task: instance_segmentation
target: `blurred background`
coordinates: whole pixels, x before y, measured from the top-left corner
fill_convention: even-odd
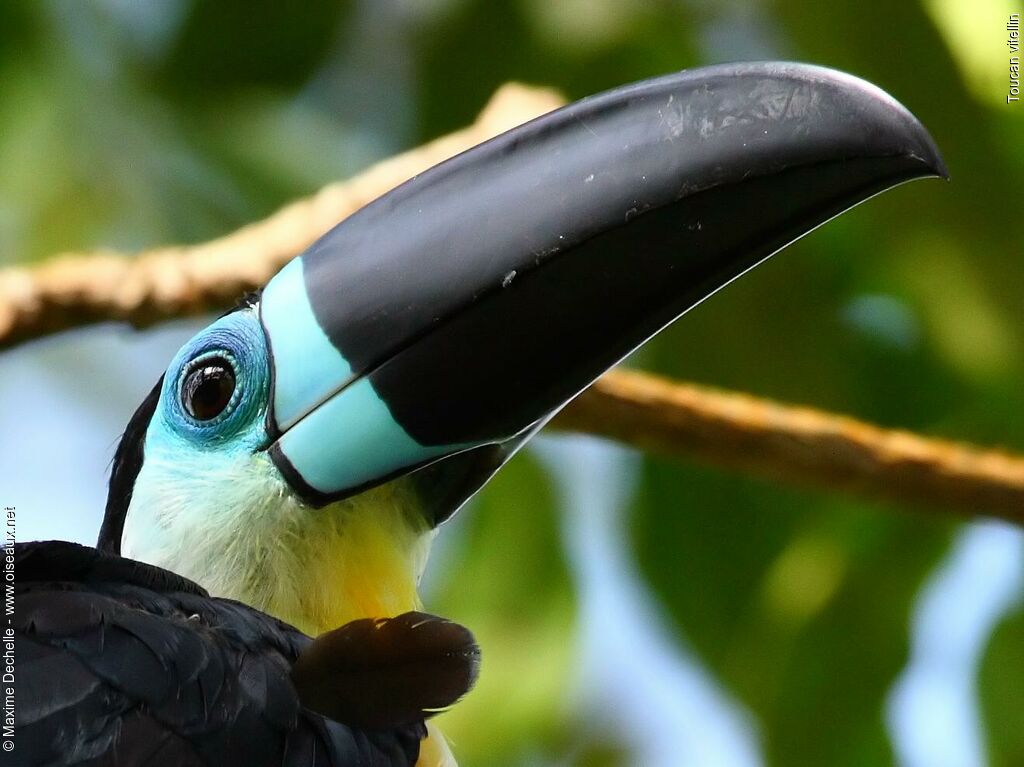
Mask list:
[[[309,0],[303,4],[248,0],[3,0],[0,11],[0,262],[29,263],[61,251],[106,247],[128,251],[213,238],[396,152],[469,123],[498,86],[509,80],[555,86],[571,98],[686,67],[729,60],[783,58],[835,66],[875,82],[906,104],[928,126],[948,161],[954,183],[917,183],[899,188],[827,225],[708,301],[649,344],[630,364],[673,376],[851,414],[889,426],[1024,451],[1024,105],[1008,105],[1007,16],[1024,8],[1008,0],[846,0],[842,2],[706,0]],[[520,456],[441,534],[425,585],[426,607],[475,628],[484,650],[483,674],[476,690],[442,720],[463,765],[1024,765],[1024,539],[1019,529],[992,521],[969,521],[927,508],[901,508],[658,459],[583,437],[548,436]],[[18,537],[94,541],[105,495],[106,473],[120,430],[173,353],[205,321],[193,319],[142,332],[106,325],[28,344],[0,356],[0,502],[18,507]]]

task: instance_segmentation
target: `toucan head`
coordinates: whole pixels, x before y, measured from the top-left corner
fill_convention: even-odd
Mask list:
[[[184,344],[126,432],[115,462],[101,545],[193,576],[213,592],[244,599],[301,624],[284,604],[314,602],[311,583],[350,603],[382,572],[402,568],[414,586],[429,537],[545,421],[602,373],[674,319],[773,253],[848,208],[903,181],[946,174],[943,162],[925,129],[906,109],[876,87],[835,71],[800,64],[749,63],[691,70],[613,90],[543,116],[424,172],[348,218],[283,268],[264,288]],[[398,612],[380,595],[352,613]]]

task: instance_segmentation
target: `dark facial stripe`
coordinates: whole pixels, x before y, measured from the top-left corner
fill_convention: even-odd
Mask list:
[[[97,548],[105,552],[119,554],[125,519],[132,496],[136,479],[141,469],[144,458],[144,445],[146,433],[157,407],[163,383],[162,376],[132,416],[119,443],[113,460],[104,517],[97,542]]]

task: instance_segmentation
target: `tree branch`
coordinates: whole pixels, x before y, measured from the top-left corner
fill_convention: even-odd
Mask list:
[[[743,394],[724,393],[623,370],[608,373],[560,414],[553,426],[610,438],[656,453],[698,459],[717,466],[914,505],[953,508],[969,515],[992,514],[1024,525],[1024,458],[881,428],[838,415],[781,405]],[[408,178],[453,155],[562,103],[555,92],[509,84],[498,91],[473,125],[381,163],[345,182],[333,184],[229,235],[198,245],[156,248],[131,258],[112,252],[60,255],[40,265],[0,269],[0,349],[75,327],[118,320],[140,328],[164,320],[223,309],[243,293],[260,287],[285,263],[339,221]]]
[[[210,242],[194,245],[155,248],[131,258],[109,251],[80,254],[61,254],[39,265],[0,269],[0,349],[75,327],[109,321],[124,321],[138,328],[174,318],[211,312],[229,306],[240,296],[265,284],[283,265],[338,222],[407,179],[452,156],[564,103],[555,91],[510,84],[498,90],[473,125],[382,162],[347,181],[329,185],[310,197],[294,202],[266,218]]]
[[[646,451],[672,457],[695,458],[708,464],[795,483],[843,491],[902,504],[953,509],[969,516],[991,515],[1024,525],[1024,457],[880,427],[851,418],[804,407],[788,406],[745,394],[724,392],[622,369],[608,372],[553,420],[552,427],[610,438]]]

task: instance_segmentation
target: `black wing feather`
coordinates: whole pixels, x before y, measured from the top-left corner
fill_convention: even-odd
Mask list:
[[[291,665],[311,640],[290,626],[236,602],[211,598],[197,585],[165,571],[74,544],[47,542],[15,546],[15,618],[17,665],[17,764],[103,767],[143,765],[214,766],[241,764],[271,767],[300,765],[396,767],[415,764],[425,728],[422,722],[372,733],[333,721],[303,708],[289,676]]]

